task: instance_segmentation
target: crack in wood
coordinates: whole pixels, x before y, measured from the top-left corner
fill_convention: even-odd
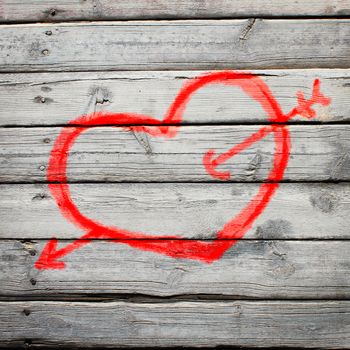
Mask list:
[[[131,127],[129,128],[131,132],[140,146],[144,149],[146,154],[149,155],[153,154],[149,139],[146,133],[135,132],[133,128]]]
[[[247,40],[248,34],[251,32],[256,21],[256,18],[253,18],[249,19],[247,24],[246,27],[244,27],[239,38],[241,40]]]

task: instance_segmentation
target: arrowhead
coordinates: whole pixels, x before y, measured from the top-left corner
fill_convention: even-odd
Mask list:
[[[38,259],[35,263],[35,267],[38,269],[62,269],[65,267],[65,263],[57,260],[60,257],[59,250],[57,250],[57,239],[53,238],[47,243]]]
[[[328,97],[323,94],[320,90],[320,81],[319,79],[315,79],[313,87],[312,95],[312,99],[314,102],[322,105],[325,106],[329,105],[331,102],[331,98]]]
[[[216,159],[213,159],[215,152],[214,150],[208,150],[203,157],[203,164],[208,174],[215,178],[217,178],[221,180],[229,180],[230,178],[230,172],[228,171],[217,171],[216,168],[218,165]]]

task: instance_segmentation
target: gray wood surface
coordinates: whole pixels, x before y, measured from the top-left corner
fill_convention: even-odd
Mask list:
[[[175,259],[154,253],[134,249],[125,244],[101,241],[95,241],[60,259],[66,263],[65,270],[38,270],[33,266],[47,241],[36,240],[23,242],[14,240],[0,240],[0,299],[24,297],[40,299],[47,298],[108,298],[126,295],[160,296],[165,297],[174,296],[191,299],[203,296],[214,299],[227,298],[235,299],[248,298],[273,299],[348,299],[350,295],[350,281],[348,274],[350,263],[350,241],[268,241],[242,240],[229,249],[221,259],[209,264],[183,259]],[[59,248],[67,245],[71,241],[59,241]],[[159,245],[167,243],[159,241]]]
[[[217,155],[230,149],[260,128],[259,126],[210,126],[183,126],[176,137],[171,139],[155,138],[143,133],[136,134],[123,128],[105,127],[91,128],[83,133],[74,145],[69,159],[68,174],[69,181],[174,181],[215,181],[206,171],[202,163],[203,155],[210,149],[215,149]],[[292,181],[302,181],[349,180],[350,176],[350,129],[349,125],[294,125],[289,128],[291,132],[292,142],[291,155],[284,179]],[[0,169],[0,180],[4,182],[19,182],[46,181],[46,169],[53,142],[62,128],[4,128],[0,129],[0,161],[2,165]],[[232,174],[232,181],[264,181],[271,167],[274,150],[274,137],[270,134],[266,137],[218,167],[217,170],[230,170]]]
[[[350,342],[350,301],[312,302],[288,302],[284,301],[266,302],[240,301],[234,302],[215,302],[141,303],[114,302],[104,303],[52,302],[30,302],[0,303],[0,338],[3,344],[19,345],[30,339],[33,344],[68,345],[66,346],[78,345],[84,347],[97,345],[113,347],[117,344],[124,347],[141,346],[194,346],[198,347],[224,345],[252,346],[283,346],[308,347],[328,349],[347,348]]]
[[[98,20],[132,19],[185,18],[210,18],[254,16],[345,16],[350,14],[350,0],[311,0],[298,2],[290,0],[270,0],[268,4],[262,1],[250,0],[241,1],[237,0],[226,0],[206,1],[184,0],[179,1],[163,0],[154,1],[146,0],[139,0],[131,2],[127,0],[110,1],[106,0],[92,1],[67,0],[63,1],[45,1],[23,0],[19,2],[15,0],[3,0],[0,9],[0,22],[39,21]]]
[[[219,0],[146,1],[66,0],[62,1],[0,0],[0,347],[126,347],[211,347],[215,346],[338,349],[350,349],[350,123],[350,20],[350,0],[299,1]],[[310,97],[314,79],[320,78],[322,92],[333,100],[328,107],[314,106],[318,116],[310,121],[299,117],[290,121],[292,150],[284,181],[269,204],[247,233],[218,260],[208,264],[192,260],[178,259],[132,248],[133,241],[118,242],[95,240],[61,258],[67,268],[60,270],[37,269],[34,265],[51,237],[58,237],[58,250],[86,233],[63,218],[48,188],[46,175],[50,153],[62,126],[78,116],[99,111],[130,112],[149,115],[161,120],[181,87],[190,79],[203,73],[219,69],[250,69],[263,78],[286,113],[296,106],[298,90]],[[104,224],[151,235],[177,236],[181,239],[213,240],[225,223],[239,213],[257,192],[271,168],[275,145],[271,134],[217,168],[231,171],[231,182],[220,182],[207,174],[202,163],[203,155],[212,148],[218,155],[238,144],[266,123],[266,115],[260,106],[237,88],[225,86],[207,86],[194,95],[184,115],[184,124],[175,139],[163,139],[117,127],[97,127],[82,133],[69,155],[68,176],[72,197],[83,214]],[[165,240],[153,240],[156,245],[179,252]]]
[[[350,21],[321,19],[309,20],[266,20],[260,19],[253,22],[249,20],[222,20],[121,22],[77,23],[18,25],[0,25],[0,71],[44,71],[108,70],[205,69],[219,69],[223,68],[236,69],[292,68],[348,68],[350,63]]]
[[[175,235],[186,238],[207,239],[215,238],[218,231],[245,206],[258,190],[260,184],[220,183],[205,184],[195,183],[134,183],[118,183],[113,184],[71,184],[71,196],[83,214],[104,224],[154,235]],[[295,184],[283,183],[279,188],[266,209],[257,220],[244,238],[255,239],[350,239],[350,195],[350,184],[309,184],[305,183]],[[61,214],[46,184],[12,185],[0,185],[0,239],[8,238],[29,239],[49,239],[53,237],[68,239],[73,239],[81,236],[83,232],[65,219]]]
[[[149,115],[158,119],[162,119],[179,90],[188,80],[204,73],[203,71],[155,71],[145,71],[141,72],[112,72],[48,73],[0,74],[0,125],[51,125],[64,124],[81,115],[98,111],[131,112]],[[319,105],[313,106],[318,115],[313,120],[324,122],[350,121],[350,69],[288,70],[260,70],[253,72],[261,77],[268,85],[286,114],[297,104],[296,91],[304,91],[306,98],[310,97],[314,79],[319,78],[321,82],[321,91],[333,101],[326,107]],[[253,123],[266,122],[267,116],[258,103],[252,100],[238,88],[216,85],[212,85],[199,90],[192,98],[184,114],[184,123]],[[290,122],[311,122],[301,117],[294,117]]]

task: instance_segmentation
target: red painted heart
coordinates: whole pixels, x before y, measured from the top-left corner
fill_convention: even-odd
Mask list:
[[[96,239],[108,239],[114,242],[127,244],[135,248],[154,252],[177,258],[185,258],[198,260],[209,263],[221,257],[238,239],[242,238],[265,208],[271,199],[284,175],[288,162],[290,150],[290,135],[285,122],[298,114],[311,118],[316,114],[310,107],[317,102],[326,105],[331,101],[321,94],[319,88],[320,82],[315,80],[313,93],[311,99],[306,101],[301,92],[298,96],[298,105],[289,113],[284,115],[278,103],[265,83],[258,77],[252,74],[230,71],[223,71],[210,73],[188,81],[176,97],[162,121],[143,115],[128,113],[97,113],[80,117],[71,121],[68,126],[63,129],[57,138],[52,150],[47,173],[48,185],[53,197],[65,218],[86,232],[83,236],[63,248],[57,250],[57,240],[53,239],[48,242],[35,265],[39,269],[60,269],[65,267],[64,262],[58,260],[78,248]],[[271,124],[263,127],[244,141],[224,153],[213,159],[215,152],[211,150],[204,154],[203,161],[205,168],[210,175],[221,180],[229,180],[230,173],[218,171],[216,167],[270,133],[274,133],[275,150],[272,167],[265,182],[260,187],[258,192],[244,208],[218,231],[215,239],[211,243],[198,240],[185,240],[175,236],[167,236],[147,235],[110,226],[106,226],[83,215],[71,198],[69,185],[67,181],[67,163],[70,150],[78,137],[85,131],[96,126],[111,125],[134,125],[123,127],[134,132],[146,133],[153,137],[173,138],[177,135],[186,106],[195,92],[207,84],[222,84],[239,87],[254,100],[258,101],[267,114]]]

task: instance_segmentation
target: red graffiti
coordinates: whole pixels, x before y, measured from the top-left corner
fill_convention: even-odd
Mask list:
[[[223,71],[206,74],[188,81],[180,91],[170,106],[162,121],[149,116],[130,113],[96,113],[79,117],[71,121],[68,126],[63,128],[56,140],[52,150],[47,173],[48,186],[63,216],[69,221],[86,232],[80,238],[60,249],[56,248],[58,241],[54,238],[47,243],[35,265],[39,269],[61,269],[65,267],[65,263],[60,259],[77,249],[97,239],[103,239],[118,243],[126,244],[134,248],[166,255],[171,257],[193,259],[208,263],[218,259],[248,231],[256,219],[266,207],[282,180],[288,163],[291,146],[290,135],[286,122],[298,114],[310,119],[315,116],[315,112],[311,107],[315,104],[328,105],[331,100],[320,93],[320,80],[315,80],[311,97],[308,101],[300,91],[297,95],[298,105],[287,114],[283,113],[278,103],[267,86],[261,78],[252,74],[232,71]],[[209,242],[192,239],[188,240],[175,236],[166,236],[148,235],[114,227],[106,226],[83,215],[73,201],[70,194],[70,188],[67,180],[67,164],[70,151],[79,136],[88,129],[99,126],[108,125],[130,125],[122,127],[133,132],[146,133],[154,137],[172,138],[176,136],[181,126],[182,118],[186,106],[193,94],[201,88],[210,84],[221,84],[239,87],[249,96],[260,103],[268,117],[269,124],[250,136],[240,144],[236,145],[226,152],[216,157],[214,150],[209,150],[204,154],[203,163],[206,170],[212,177],[222,180],[230,179],[230,173],[218,170],[219,166],[254,143],[272,133],[274,136],[275,150],[272,167],[265,182],[261,184],[258,192],[243,209],[217,232],[216,239]]]

